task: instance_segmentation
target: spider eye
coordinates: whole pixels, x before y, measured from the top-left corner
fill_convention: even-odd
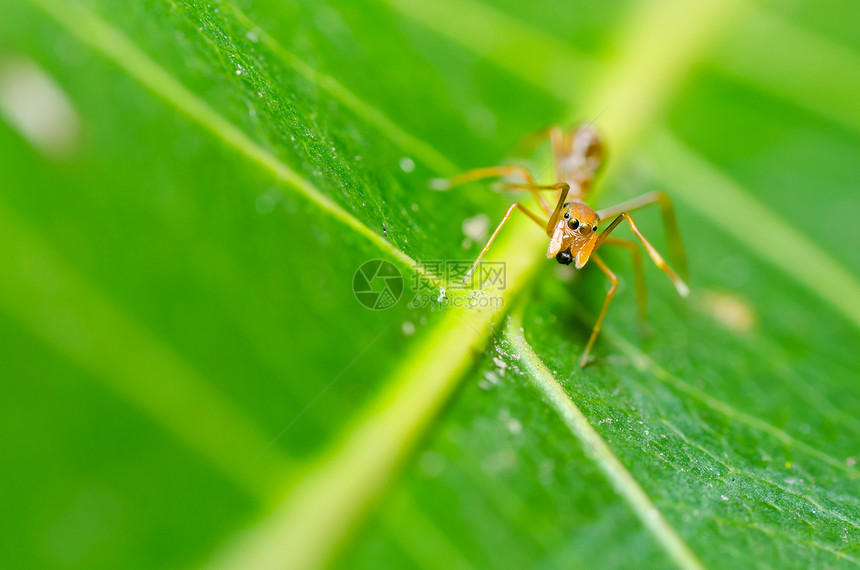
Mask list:
[[[570,214],[566,212],[564,215],[564,219],[568,219],[570,216]]]
[[[579,228],[580,224],[579,220],[575,218],[572,219],[568,221],[568,226],[571,230],[575,230]]]

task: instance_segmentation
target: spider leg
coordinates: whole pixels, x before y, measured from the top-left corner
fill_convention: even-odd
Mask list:
[[[688,297],[690,290],[686,284],[665,261],[663,258],[645,237],[638,228],[631,216],[625,212],[621,212],[613,221],[600,235],[595,246],[595,250],[608,238],[610,233],[623,221],[627,221],[631,230],[641,242],[654,263],[660,269],[671,279],[678,293],[683,297]]]
[[[550,216],[547,226],[547,234],[550,235],[552,234],[551,228],[555,223],[562,205],[570,190],[569,184],[562,182],[546,185],[533,184],[507,184],[506,187],[514,189],[523,189],[531,191],[533,194],[538,195],[538,191],[544,191],[549,190],[556,191],[560,191],[559,197],[555,209],[550,209],[542,199],[541,202],[544,207],[545,212]]]
[[[626,249],[631,253],[634,275],[634,281],[636,294],[636,298],[640,319],[644,322],[647,311],[647,292],[641,252],[636,243],[630,240],[609,237],[604,240],[603,244],[619,247]]]
[[[507,210],[502,220],[488,240],[486,244],[464,277],[463,282],[467,281],[471,277],[479,263],[490,247],[501,229],[508,220],[515,209],[517,209],[526,215],[538,225],[542,228],[544,227],[544,221],[538,216],[520,204],[515,202]]]
[[[590,337],[579,362],[581,368],[587,364],[590,352],[600,330],[609,305],[616,292],[618,284],[618,280],[615,274],[608,268],[599,255],[594,254],[590,257],[604,273],[611,282],[611,286],[607,293],[602,309],[595,323]]]
[[[597,211],[598,217],[602,219],[612,218],[622,213],[628,213],[655,204],[660,206],[665,235],[671,258],[678,269],[679,274],[685,278],[689,277],[686,254],[674,211],[674,206],[669,196],[663,192],[650,192],[608,208]]]

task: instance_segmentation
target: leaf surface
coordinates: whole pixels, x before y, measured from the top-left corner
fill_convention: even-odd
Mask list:
[[[74,120],[44,146],[15,121],[23,111],[3,98],[0,181],[0,327],[8,381],[2,411],[8,469],[3,484],[10,566],[47,567],[279,566],[408,567],[850,567],[860,564],[857,464],[860,290],[853,218],[857,172],[856,46],[844,31],[846,4],[829,1],[807,26],[807,8],[741,7],[726,3],[648,5],[488,2],[143,2],[15,0],[0,19],[0,91],[20,84],[43,95],[19,70],[49,79],[69,102]],[[433,311],[408,307],[413,285],[448,286],[450,298],[470,299],[436,273],[435,261],[472,259],[482,245],[464,233],[464,221],[484,213],[494,224],[510,199],[475,185],[448,193],[428,190],[430,178],[503,162],[543,126],[585,118],[605,129],[612,163],[596,195],[601,206],[660,187],[675,198],[691,266],[693,296],[682,303],[660,271],[647,267],[650,335],[637,325],[628,255],[605,253],[622,282],[589,368],[576,365],[607,286],[592,268],[573,275],[544,258],[545,239],[527,223],[513,222],[490,257],[508,262],[501,310]],[[353,274],[365,260],[389,259],[405,276],[406,296],[388,311],[367,311],[353,297]],[[663,252],[658,212],[636,214],[641,228]],[[825,86],[805,55],[843,71]],[[545,146],[532,159],[536,173],[548,165]],[[672,16],[687,26],[665,26]]]

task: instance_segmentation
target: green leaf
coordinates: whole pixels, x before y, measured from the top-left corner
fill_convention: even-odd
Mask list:
[[[858,485],[860,289],[855,226],[858,135],[856,43],[845,26],[857,9],[839,2],[750,7],[737,2],[580,3],[507,1],[217,2],[15,0],[0,19],[0,330],[7,381],[2,406],[6,556],[9,567],[441,567],[847,567],[860,565],[860,506]],[[648,267],[648,331],[637,324],[629,258],[607,250],[605,258],[622,280],[588,368],[576,365],[608,286],[590,266],[576,274],[544,258],[546,239],[527,221],[512,219],[488,255],[506,263],[504,291],[461,290],[437,262],[474,259],[481,246],[464,223],[480,214],[495,224],[512,198],[476,184],[449,192],[430,191],[430,179],[512,160],[549,124],[593,120],[607,140],[611,166],[594,191],[601,207],[660,187],[675,199],[693,277],[690,301],[679,300],[662,272]],[[369,311],[353,294],[355,270],[374,258],[388,260],[404,277],[405,294],[392,309]],[[408,304],[416,294],[468,305],[498,299],[491,308],[434,310]],[[658,211],[635,213],[640,228],[664,252]],[[527,158],[536,173],[550,170],[546,143]]]

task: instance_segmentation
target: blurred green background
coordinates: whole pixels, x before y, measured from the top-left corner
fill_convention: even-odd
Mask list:
[[[310,1],[12,0],[0,9],[0,334],[4,392],[0,405],[3,566],[10,568],[296,567],[405,568],[851,567],[860,565],[860,357],[860,244],[855,218],[860,209],[860,7],[845,0],[770,2],[419,0]],[[480,249],[464,220],[495,224],[511,199],[477,184],[444,194],[427,189],[431,178],[530,157],[536,172],[549,165],[545,146],[526,151],[540,129],[591,120],[607,141],[609,168],[595,192],[601,206],[661,187],[674,198],[691,265],[692,298],[681,302],[661,272],[647,266],[650,334],[637,325],[629,255],[605,254],[623,282],[587,369],[576,365],[608,283],[590,267],[575,276],[544,257],[546,240],[531,226],[514,222],[489,258],[509,262],[502,311],[436,311],[408,306],[415,261],[472,259]],[[352,295],[353,274],[367,259],[388,259],[404,273],[407,291],[395,308],[368,311]],[[573,403],[608,448],[600,453],[566,413]],[[658,211],[637,214],[642,231],[664,252]],[[556,381],[569,399],[555,401],[540,378]],[[647,511],[630,499],[637,488],[647,497]]]

